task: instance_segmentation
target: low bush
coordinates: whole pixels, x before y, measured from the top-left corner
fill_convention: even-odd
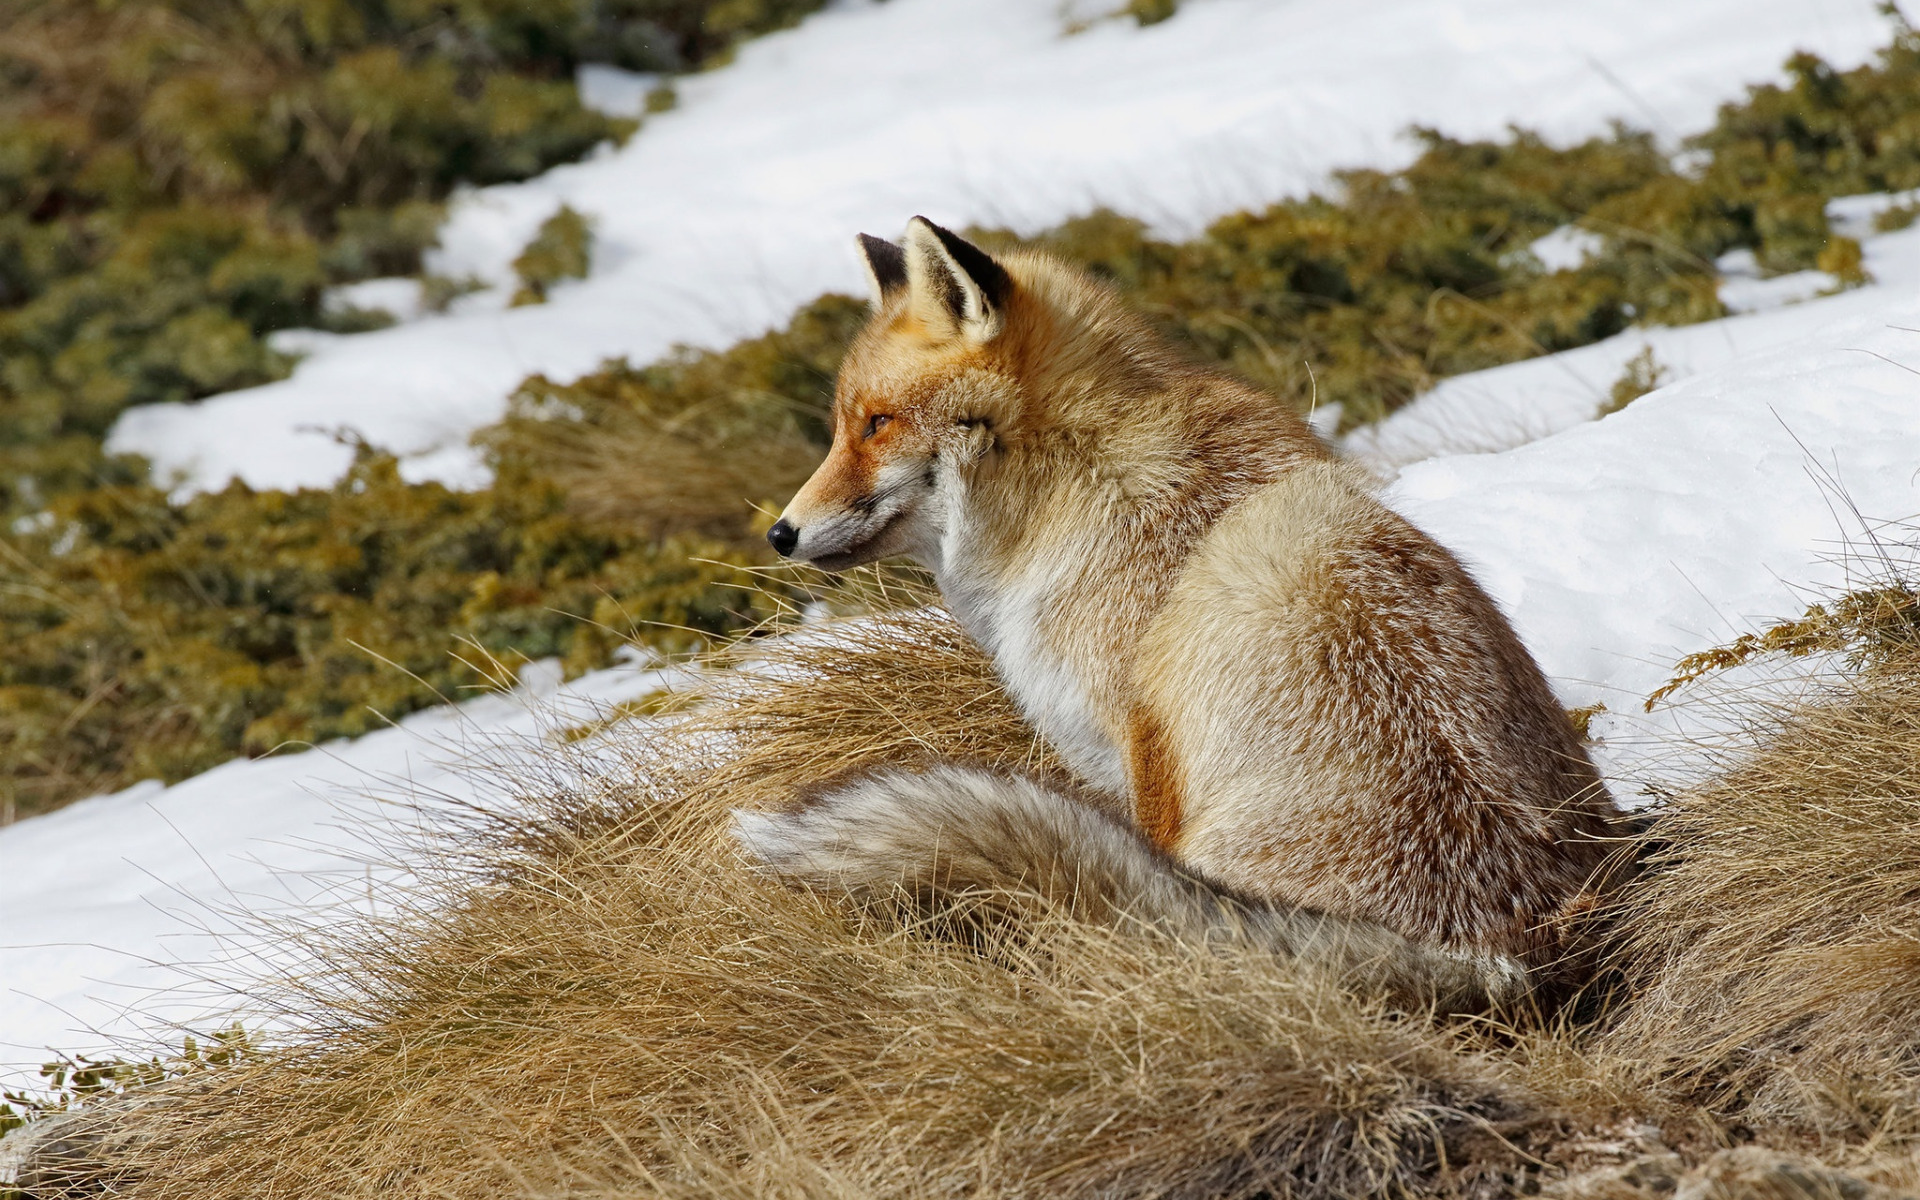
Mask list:
[[[631,631],[661,651],[683,650],[766,615],[742,585],[767,554],[759,536],[767,516],[813,467],[839,354],[865,313],[859,301],[831,296],[809,307],[788,328],[719,353],[685,352],[644,369],[615,365],[565,388],[537,377],[522,386],[512,418],[489,433],[496,482],[477,493],[403,481],[390,457],[363,451],[353,472],[332,488],[285,493],[233,486],[176,503],[129,464],[117,482],[54,495],[39,514],[0,539],[0,630],[14,649],[0,668],[0,822],[149,777],[173,781],[228,759],[360,732],[487,680],[461,647],[513,663],[559,655],[571,673],[606,665]],[[617,460],[638,443],[644,462]]]
[[[493,454],[553,477],[576,511],[593,518],[631,523],[659,534],[694,532],[755,546],[766,522],[810,474],[830,437],[827,424],[835,378],[845,347],[867,316],[866,304],[849,297],[828,295],[803,308],[785,328],[716,353],[683,350],[642,369],[618,361],[567,385],[536,376],[523,383],[513,399],[509,417],[483,436]]]
[[[549,288],[563,280],[584,278],[589,271],[592,242],[592,225],[589,219],[569,206],[563,205],[554,215],[545,220],[511,265],[521,284],[510,302],[515,306],[545,302]]]
[[[17,815],[143,778],[176,780],[234,757],[368,731],[399,715],[490,684],[499,659],[509,672],[530,658],[559,657],[573,672],[602,665],[630,638],[666,652],[683,651],[766,616],[742,555],[727,545],[697,538],[654,539],[632,525],[575,517],[551,482],[506,468],[492,488],[471,494],[402,481],[391,458],[364,451],[354,469],[331,490],[255,492],[240,484],[178,504],[148,485],[99,488],[55,500],[35,530],[0,545],[0,620],[10,651],[0,663],[0,802]]]

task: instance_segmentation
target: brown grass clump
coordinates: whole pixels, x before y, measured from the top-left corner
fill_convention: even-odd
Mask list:
[[[716,353],[681,349],[644,368],[610,361],[600,371],[564,385],[536,376],[521,384],[508,419],[485,434],[494,456],[505,466],[520,465],[555,480],[567,492],[570,508],[588,519],[630,523],[660,536],[695,532],[763,551],[761,514],[774,512],[815,469],[830,438],[826,426],[834,379],[847,343],[866,318],[866,305],[850,297],[828,295],[801,309],[787,326]]]
[[[312,936],[321,968],[276,999],[307,1025],[291,1043],[173,1085],[122,1118],[113,1135],[119,1194],[146,1197],[866,1197],[1499,1196],[1527,1192],[1582,1198],[1887,1196],[1920,1186],[1920,938],[1920,664],[1899,653],[1862,668],[1716,780],[1667,802],[1650,837],[1651,860],[1611,915],[1618,986],[1532,1028],[1404,1015],[1273,958],[1081,923],[1033,898],[986,907],[960,940],[896,908],[864,909],[775,887],[743,864],[724,831],[729,808],[779,803],[820,775],[873,763],[961,757],[1048,772],[1059,768],[996,688],[990,666],[945,615],[924,606],[743,643],[664,719],[631,720],[556,750],[538,777],[519,775],[520,807],[480,822],[458,868],[386,926]]]
[[[1636,992],[1605,1044],[1635,1056],[1718,1111],[1746,1120],[1857,1134],[1920,1134],[1920,669],[1910,652],[1904,661],[1854,676],[1836,696],[1789,712],[1758,753],[1705,786],[1674,799],[1661,813],[1653,870],[1631,897],[1631,914],[1619,952]]]

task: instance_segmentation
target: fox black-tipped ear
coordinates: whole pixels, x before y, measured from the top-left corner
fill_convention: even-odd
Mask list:
[[[895,243],[863,233],[857,239],[868,275],[873,306],[877,309],[890,297],[908,286],[905,252]]]
[[[931,328],[974,342],[985,342],[998,334],[1003,326],[1005,302],[1013,287],[1009,274],[982,249],[918,215],[908,223],[904,254],[911,309]]]

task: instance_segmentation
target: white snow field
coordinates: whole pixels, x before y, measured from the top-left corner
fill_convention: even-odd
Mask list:
[[[1623,802],[1654,778],[1684,778],[1687,764],[1671,762],[1678,712],[1641,713],[1642,703],[1685,654],[1727,642],[1765,621],[1798,615],[1808,602],[1864,577],[1878,554],[1910,571],[1920,566],[1920,268],[1920,227],[1871,242],[1875,265],[1904,282],[1678,330],[1636,330],[1610,342],[1525,364],[1569,377],[1611,357],[1618,364],[1645,340],[1693,372],[1597,422],[1590,393],[1582,415],[1552,435],[1503,452],[1436,456],[1404,467],[1386,493],[1390,503],[1464,558],[1506,611],[1568,706],[1608,705],[1592,724],[1601,769]],[[1501,368],[1456,379],[1450,402],[1476,396],[1502,416],[1511,394]]]
[[[1804,47],[1850,67],[1889,37],[1873,0],[1188,0],[1173,19],[1143,30],[1123,19],[1064,37],[1059,0],[843,0],[795,29],[746,44],[732,66],[678,82],[679,109],[654,118],[623,148],[518,185],[487,188],[454,207],[434,269],[449,275],[475,274],[499,286],[451,314],[368,334],[305,340],[310,356],[288,380],[188,405],[142,407],[123,415],[109,442],[198,487],[218,487],[233,475],[261,488],[327,484],[344,472],[352,451],[331,436],[343,426],[403,456],[405,477],[474,485],[486,478],[467,436],[500,417],[512,388],[533,371],[569,380],[614,354],[649,362],[675,343],[720,346],[771,327],[827,288],[862,294],[850,238],[859,231],[896,236],[912,214],[1033,231],[1105,203],[1180,235],[1219,215],[1322,185],[1335,168],[1404,165],[1418,149],[1402,132],[1416,122],[1462,137],[1498,136],[1514,121],[1561,140],[1601,133],[1617,117],[1673,138],[1701,128],[1748,82],[1778,78],[1786,55]],[[565,202],[598,222],[592,275],[540,306],[504,309],[510,263],[540,223]],[[601,72],[592,89],[614,107],[632,108],[607,86]]]
[[[859,287],[847,238],[858,228],[892,233],[911,212],[1032,229],[1104,202],[1179,233],[1223,211],[1308,188],[1337,166],[1398,163],[1412,152],[1395,132],[1415,119],[1460,135],[1494,135],[1515,119],[1563,139],[1595,131],[1614,115],[1686,132],[1801,45],[1852,64],[1887,34],[1869,2],[1624,0],[1604,6],[1521,2],[1187,0],[1174,20],[1143,31],[1119,22],[1061,39],[1055,0],[856,0],[744,49],[734,66],[681,83],[682,108],[650,123],[623,151],[463,201],[448,228],[445,268],[497,278],[534,226],[564,200],[601,221],[595,273],[542,307],[427,317],[389,331],[323,341],[292,380],[195,406],[129,413],[117,438],[209,487],[236,473],[263,487],[329,481],[344,453],[301,427],[348,425],[407,454],[413,477],[478,478],[464,441],[527,371],[573,374],[616,352],[644,361],[675,340],[718,343],[765,328],[823,289]],[[1681,330],[1635,330],[1603,345],[1449,381],[1357,449],[1397,473],[1389,499],[1475,565],[1572,706],[1603,700],[1601,760],[1624,799],[1639,785],[1666,715],[1630,717],[1679,655],[1722,641],[1758,619],[1790,614],[1843,573],[1826,555],[1858,529],[1821,481],[1836,478],[1866,517],[1898,521],[1920,513],[1920,228],[1866,241],[1873,286]],[[219,913],[356,906],[355,885],[419,816],[363,797],[485,796],[487,775],[466,765],[474,751],[538,753],[552,704],[491,699],[411,717],[396,729],[294,756],[231,764],[167,789],[151,783],[0,830],[0,1063],[24,1064],[210,1018],[275,950]],[[1676,379],[1606,420],[1592,421],[1611,381],[1645,343]],[[609,703],[657,685],[637,664],[576,680],[568,704]],[[1841,202],[1850,220],[1881,200]],[[154,988],[199,981],[163,1003]]]

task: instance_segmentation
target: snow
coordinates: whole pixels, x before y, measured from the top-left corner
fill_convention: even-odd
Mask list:
[[[487,476],[467,437],[500,417],[514,385],[534,371],[568,380],[617,355],[650,362],[675,343],[721,345],[763,331],[827,288],[864,294],[850,239],[859,230],[895,235],[916,211],[957,227],[979,222],[1033,231],[1103,204],[1149,220],[1165,234],[1190,234],[1215,216],[1323,185],[1335,168],[1404,165],[1418,149],[1403,132],[1416,122],[1467,137],[1497,137],[1514,121],[1561,140],[1601,133],[1617,117],[1672,135],[1709,124],[1716,106],[1751,81],[1777,78],[1789,52],[1808,48],[1843,66],[1861,62],[1889,33],[1872,0],[1624,0],[1603,5],[1535,0],[1355,0],[1337,5],[1267,0],[1187,0],[1173,19],[1145,29],[1118,19],[1066,37],[1058,0],[843,0],[795,29],[747,43],[730,67],[676,81],[678,108],[650,117],[626,145],[524,183],[470,192],[457,201],[430,269],[445,276],[477,275],[493,289],[394,328],[304,346],[309,355],[290,379],[193,404],[135,408],[114,427],[110,448],[149,455],[163,477],[206,489],[237,475],[256,487],[321,486],[343,474],[353,453],[341,426],[402,455],[404,476],[477,487]],[[562,202],[596,220],[592,277],[559,288],[548,304],[508,309],[512,259]],[[637,82],[589,71],[590,98],[611,108],[632,105]]]
[[[1920,287],[1911,286],[1822,323],[1813,303],[1778,313],[1772,350],[1756,339],[1748,351],[1642,397],[1620,412],[1503,453],[1438,457],[1407,466],[1389,489],[1389,502],[1466,560],[1507,613],[1568,706],[1608,705],[1590,727],[1602,743],[1596,758],[1622,800],[1661,771],[1674,711],[1640,716],[1641,702],[1668,677],[1676,659],[1802,609],[1808,597],[1847,583],[1846,545],[1863,545],[1870,530],[1911,539],[1896,526],[1920,518]],[[1920,264],[1920,236],[1910,250]]]
[[[355,309],[385,312],[396,321],[414,320],[422,314],[422,285],[418,279],[400,277],[372,279],[329,289],[323,301],[323,307],[329,314]]]
[[[1605,246],[1605,239],[1598,234],[1575,226],[1564,226],[1537,239],[1529,245],[1528,249],[1548,272],[1579,269],[1590,256],[1598,253]]]
[[[0,828],[0,1086],[27,1084],[50,1048],[79,1053],[153,1037],[177,1050],[179,1030],[209,1031],[235,1010],[234,987],[288,968],[290,959],[252,920],[287,913],[343,919],[368,911],[380,885],[397,877],[412,833],[440,826],[463,803],[503,804],[497,770],[479,766],[540,755],[556,732],[588,723],[617,704],[668,685],[670,674],[632,661],[561,685],[555,663],[533,664],[513,692],[417,713],[382,731],[300,753],[231,762],[167,788],[154,780]]]
[[[1689,326],[1631,328],[1601,343],[1449,379],[1383,421],[1350,434],[1344,448],[1383,475],[1438,453],[1483,453],[1513,448],[1594,419],[1629,360],[1649,348],[1671,383],[1741,362],[1756,354],[1799,341],[1824,341],[1843,329],[1895,308],[1920,290],[1920,225],[1891,234],[1872,234],[1869,220],[1857,216],[1887,207],[1887,197],[1849,197],[1832,203],[1840,224],[1860,234],[1871,285],[1807,300],[1798,293],[1832,291],[1839,281],[1821,272],[1796,273],[1766,280],[1734,278],[1722,287],[1723,301],[1732,293],[1758,306],[1768,285],[1789,285],[1770,297],[1770,306],[1741,316]],[[1817,277],[1817,286],[1808,285],[1801,275]]]
[[[237,472],[261,486],[327,482],[345,457],[321,431],[345,424],[406,454],[414,478],[479,479],[465,440],[527,371],[582,372],[608,353],[648,360],[673,341],[718,343],[766,327],[824,288],[860,289],[846,235],[861,228],[891,233],[912,212],[1033,229],[1102,202],[1151,217],[1169,234],[1320,181],[1331,167],[1402,162],[1414,151],[1396,132],[1413,119],[1477,137],[1518,118],[1560,139],[1595,131],[1618,114],[1685,131],[1799,45],[1850,64],[1886,35],[1871,3],[1623,0],[1615,5],[1367,0],[1340,6],[1248,0],[1187,0],[1176,19],[1142,31],[1114,21],[1062,38],[1055,0],[856,0],[744,48],[733,67],[679,82],[681,108],[649,120],[626,148],[458,203],[437,270],[481,273],[497,289],[385,332],[304,340],[311,356],[291,380],[190,407],[135,410],[115,436],[204,487]],[[1607,703],[1596,722],[1602,765],[1622,793],[1643,781],[1671,712],[1633,715],[1676,658],[1804,605],[1804,589],[1838,582],[1835,542],[1858,531],[1834,497],[1836,481],[1867,517],[1894,521],[1920,513],[1920,229],[1873,235],[1870,218],[1899,196],[1836,201],[1835,218],[1863,242],[1874,285],[1682,329],[1637,329],[1603,344],[1451,380],[1351,447],[1393,477],[1388,500],[1465,557],[1509,613],[1568,704]],[[553,691],[550,677],[518,694],[415,715],[397,728],[297,755],[230,764],[166,789],[152,783],[0,830],[0,1058],[20,1064],[206,1020],[277,951],[237,913],[357,911],[372,862],[395,863],[395,840],[442,811],[392,801],[482,797],[489,785],[474,756],[539,755],[553,726],[659,685],[632,663]],[[505,265],[540,221],[564,201],[600,221],[593,275],[541,307],[501,311]],[[1671,381],[1605,420],[1593,419],[1614,378],[1647,346]]]
[[[664,81],[664,77],[658,74],[633,72],[603,64],[583,64],[576,71],[576,84],[582,105],[613,117],[639,118],[645,114],[648,93]]]
[[[1841,281],[1825,272],[1811,269],[1769,276],[1762,271],[1753,252],[1743,249],[1726,254],[1715,264],[1724,277],[1718,287],[1719,298],[1730,313],[1761,311],[1807,300],[1841,288]]]

